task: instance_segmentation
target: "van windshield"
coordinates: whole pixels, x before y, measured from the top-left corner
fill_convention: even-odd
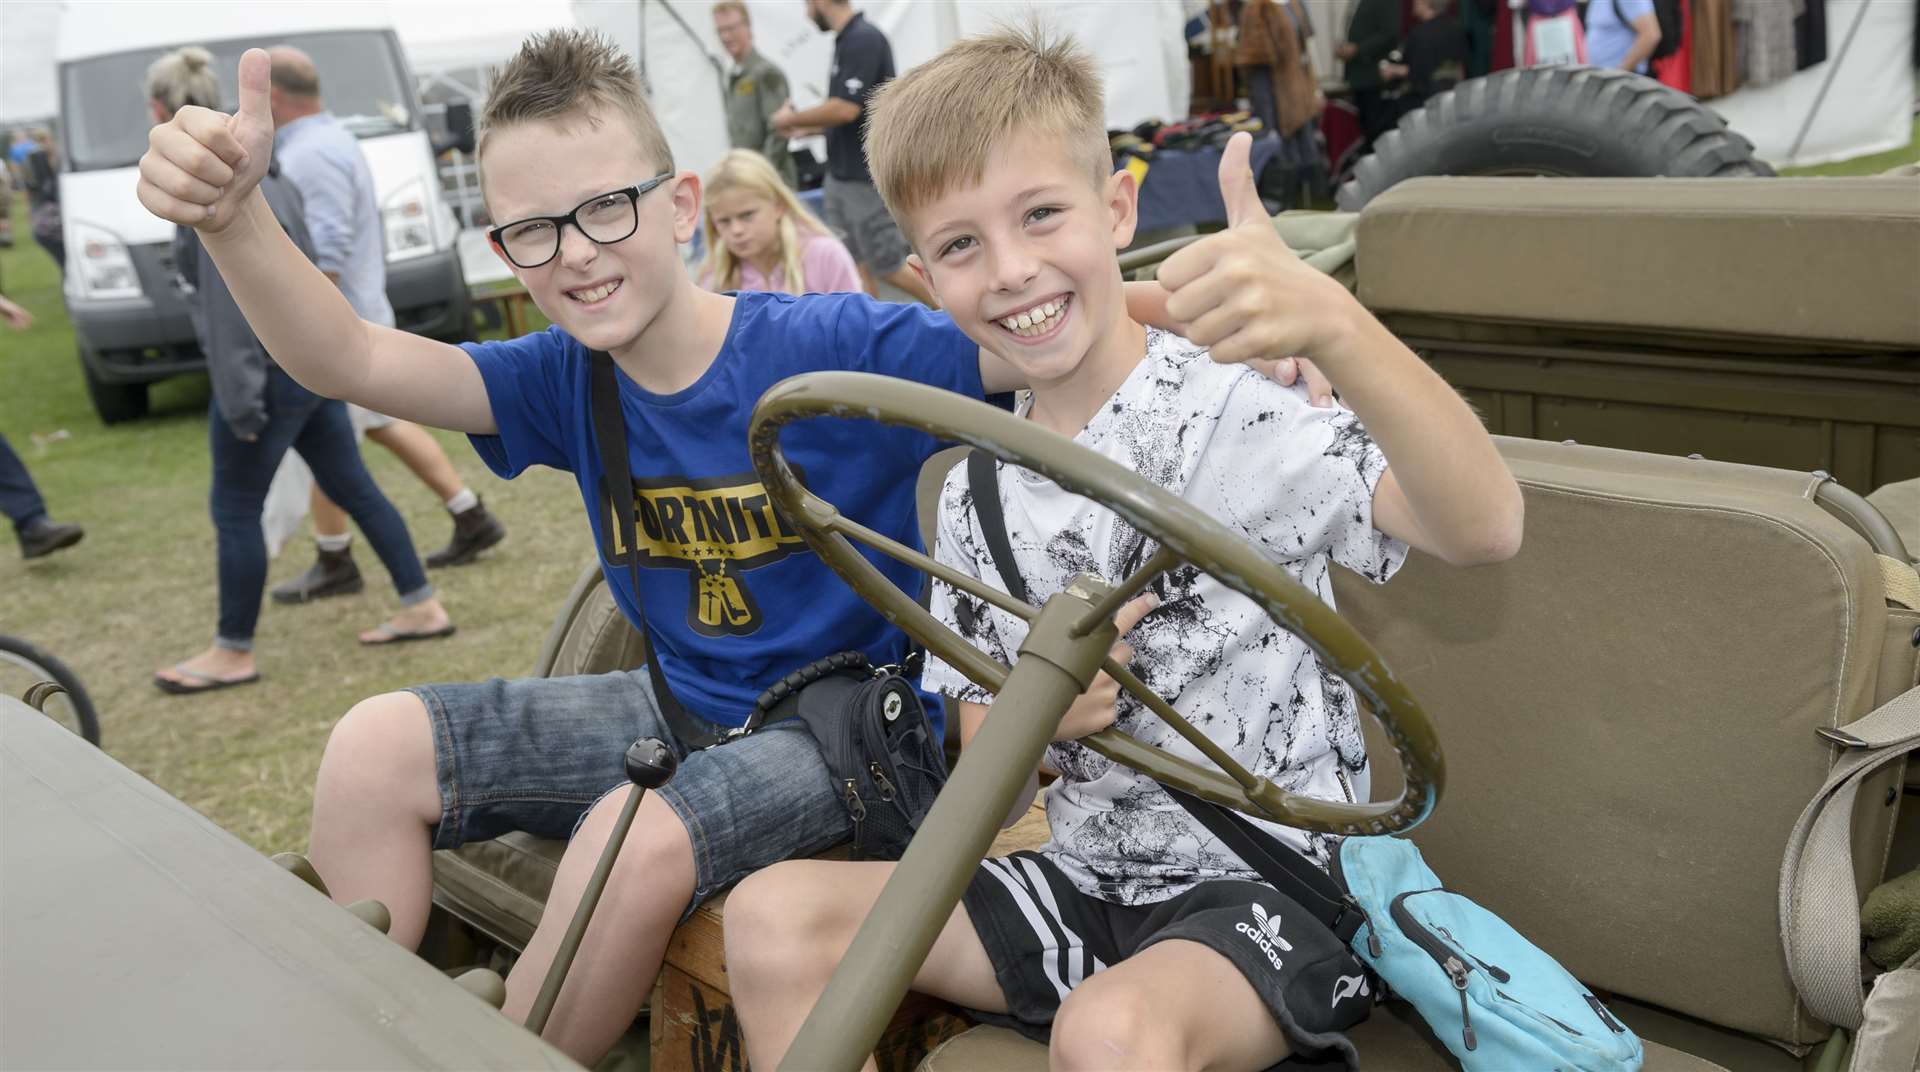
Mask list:
[[[239,57],[247,48],[290,44],[311,55],[319,72],[323,105],[349,130],[361,138],[415,128],[416,122],[411,112],[412,93],[403,80],[403,69],[391,35],[381,30],[302,34],[206,43],[222,88],[222,108],[231,111],[237,104],[236,80]],[[79,171],[133,166],[147,148],[148,132],[153,124],[144,87],[148,66],[179,44],[76,60],[63,65],[61,72],[63,129],[71,168]]]

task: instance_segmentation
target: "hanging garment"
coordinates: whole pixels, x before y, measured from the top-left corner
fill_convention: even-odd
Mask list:
[[[1651,74],[1660,82],[1683,92],[1692,92],[1693,48],[1693,0],[1680,0],[1682,31],[1680,47],[1670,55],[1651,61]]]
[[[1740,87],[1740,76],[1735,60],[1732,0],[1692,0],[1692,92],[1702,100],[1730,94]]]
[[[1827,56],[1826,0],[1804,0],[1805,11],[1794,20],[1797,60],[1797,69],[1803,70],[1825,61]]]
[[[1483,77],[1491,68],[1495,19],[1506,14],[1504,5],[1496,5],[1495,0],[1463,0],[1461,7],[1461,21],[1468,40],[1467,78]]]
[[[1515,67],[1515,14],[1502,4],[1493,16],[1494,26],[1493,45],[1490,57],[1490,70],[1501,70]]]
[[[1736,62],[1744,85],[1764,86],[1790,76],[1798,69],[1795,45],[1794,19],[1804,10],[1804,0],[1733,0],[1732,11],[1735,33]]]

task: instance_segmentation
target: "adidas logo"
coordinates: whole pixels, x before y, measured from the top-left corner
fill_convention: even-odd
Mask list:
[[[1339,976],[1334,989],[1330,1008],[1337,1005],[1339,1001],[1355,996],[1365,996],[1369,994],[1369,987],[1364,975],[1360,976]]]
[[[1255,923],[1249,924],[1244,922],[1236,924],[1235,930],[1250,938],[1263,953],[1276,970],[1281,969],[1283,962],[1278,952],[1291,952],[1293,947],[1281,935],[1282,920],[1278,914],[1270,915],[1262,905],[1256,903],[1250,906]]]
[[[1252,913],[1264,934],[1271,940],[1277,941],[1286,951],[1291,951],[1291,945],[1280,938],[1282,922],[1278,915],[1269,915],[1262,905],[1256,903],[1251,906]]]

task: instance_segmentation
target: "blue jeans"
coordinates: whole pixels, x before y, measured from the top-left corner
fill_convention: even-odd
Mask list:
[[[442,815],[433,832],[432,847],[441,850],[519,830],[550,839],[568,839],[591,806],[611,790],[626,785],[623,758],[628,744],[640,737],[660,737],[681,757],[677,773],[655,793],[675,812],[689,833],[695,865],[695,891],[682,920],[702,902],[748,874],[782,860],[813,855],[850,838],[853,827],[814,739],[797,718],[776,722],[740,739],[691,753],[677,741],[659,709],[645,668],[603,674],[417,686],[410,690],[426,705],[433,731]]]
[[[20,458],[12,449],[4,437],[0,435],[0,513],[10,518],[17,532],[22,531],[31,523],[48,515],[45,504]]]
[[[310,393],[277,367],[270,369],[266,389],[269,423],[253,443],[236,438],[215,404],[210,406],[209,435],[213,466],[210,512],[217,532],[219,617],[216,645],[233,650],[250,651],[267,575],[267,556],[261,516],[269,485],[287,449],[294,449],[309,466],[320,489],[351,516],[387,569],[404,606],[422,602],[433,594],[402,517],[376,486],[361,457],[344,403]]]

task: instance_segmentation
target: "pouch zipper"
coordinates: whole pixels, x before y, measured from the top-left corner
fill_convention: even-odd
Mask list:
[[[853,844],[858,847],[861,843],[862,826],[867,814],[867,808],[854,778],[849,777],[841,780],[842,794],[852,819],[853,831]],[[841,729],[839,745],[840,754],[856,764],[859,758],[855,745],[855,717],[848,717],[840,720]],[[867,686],[865,682],[852,693],[852,712],[858,712]]]
[[[1612,1031],[1617,1034],[1625,1032],[1625,1027],[1619,1023],[1602,1002],[1592,993],[1588,992],[1583,995],[1586,1001],[1602,1022]]]
[[[1425,926],[1414,918],[1404,905],[1405,898],[1420,893],[1447,892],[1442,887],[1428,890],[1409,891],[1396,895],[1389,904],[1389,912],[1404,934],[1435,961],[1448,977],[1459,996],[1462,1019],[1462,1037],[1468,1052],[1477,1048],[1477,1039],[1471,1025],[1467,995],[1467,976],[1474,969],[1467,964]]]
[[[870,761],[868,765],[868,772],[874,783],[882,800],[888,802],[892,802],[896,795],[894,786],[887,777],[877,761]]]
[[[1511,975],[1497,966],[1487,962],[1467,951],[1464,945],[1444,927],[1435,926],[1435,929],[1466,957],[1500,983],[1511,983]],[[1441,892],[1452,892],[1442,888]]]
[[[1531,1011],[1535,1015],[1541,1017],[1572,1036],[1584,1039],[1584,1033],[1575,1028],[1544,1012],[1530,1006],[1509,994],[1496,988],[1495,992],[1498,996],[1511,1003]]]

